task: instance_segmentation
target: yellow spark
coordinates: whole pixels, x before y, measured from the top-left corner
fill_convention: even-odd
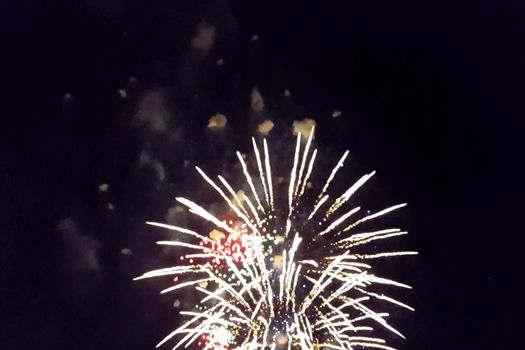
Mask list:
[[[317,149],[315,149],[310,160],[307,172],[304,179],[302,184],[301,189],[297,197],[298,197],[299,200],[302,196],[306,187],[310,176],[313,169],[313,167],[317,154]]]
[[[308,138],[303,155],[302,159],[301,164],[297,178],[297,184],[294,191],[294,197],[297,196],[299,188],[300,188],[302,175],[305,167],[306,161],[313,136],[315,128],[315,124],[311,129]]]
[[[288,219],[289,219],[292,213],[293,209],[292,205],[293,203],[293,193],[295,186],[297,165],[300,151],[301,133],[298,133],[297,136],[296,146],[295,151],[292,169],[291,171],[289,187],[288,194],[289,211],[288,215]]]
[[[251,176],[248,171],[246,165],[242,156],[240,152],[236,152],[236,154],[240,162],[245,176],[252,192],[257,202],[258,206],[259,209],[264,212],[264,209],[261,203],[258,195],[255,189]]]
[[[261,182],[262,183],[266,201],[268,205],[269,206],[270,206],[270,202],[266,184],[264,173],[262,167],[262,165],[259,151],[257,145],[255,141],[255,138],[252,137],[252,142],[255,155],[260,176]]]
[[[330,175],[323,188],[318,197],[318,200],[321,199],[326,192],[339,169],[342,167],[345,160],[349,153],[347,149],[341,158],[333,169]]]
[[[271,209],[273,210],[274,209],[273,198],[273,188],[272,183],[271,168],[270,164],[269,153],[267,144],[266,139],[263,139],[263,143],[265,158],[265,164],[266,172],[267,176],[266,177],[268,181],[268,185],[270,200]]]

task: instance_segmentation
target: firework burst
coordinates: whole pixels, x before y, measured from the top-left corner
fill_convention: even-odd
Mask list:
[[[250,193],[240,195],[221,175],[216,182],[197,167],[197,171],[228,205],[230,220],[220,219],[193,201],[179,197],[177,201],[214,227],[209,236],[187,228],[152,222],[148,224],[175,231],[191,239],[156,242],[160,244],[184,248],[186,253],[180,257],[180,265],[148,272],[135,279],[174,275],[175,284],[161,292],[165,293],[185,288],[194,288],[202,297],[191,311],[180,311],[186,320],[156,346],[162,345],[172,338],[176,341],[174,349],[196,343],[205,350],[248,349],[344,349],[367,348],[392,349],[383,338],[377,336],[376,328],[382,328],[404,337],[387,322],[388,313],[372,310],[377,301],[393,304],[411,310],[410,306],[376,291],[386,285],[404,288],[411,288],[401,283],[377,276],[373,273],[371,263],[374,259],[416,254],[416,252],[400,251],[369,254],[358,253],[358,247],[371,242],[407,234],[399,229],[363,230],[363,223],[375,219],[406,205],[398,204],[372,214],[360,214],[360,207],[345,209],[352,195],[373,176],[374,172],[363,176],[342,194],[334,199],[327,194],[331,183],[348,156],[346,151],[331,172],[318,196],[307,206],[303,199],[318,151],[312,150],[313,127],[302,150],[301,135],[298,135],[285,203],[277,203],[282,196],[274,189],[268,146],[264,139],[261,153],[256,142],[252,139],[258,175],[252,178],[242,154],[236,152]]]

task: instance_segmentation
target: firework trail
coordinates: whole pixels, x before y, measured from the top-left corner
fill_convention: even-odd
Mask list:
[[[363,223],[375,219],[406,205],[398,204],[369,215],[360,215],[360,206],[342,212],[352,195],[373,176],[375,172],[365,175],[333,201],[326,192],[348,155],[347,150],[333,169],[314,203],[307,205],[301,201],[315,162],[317,150],[310,151],[314,131],[313,127],[302,151],[300,133],[297,140],[287,194],[286,208],[281,208],[275,200],[281,198],[273,187],[268,145],[264,139],[262,153],[252,137],[252,141],[259,177],[252,178],[242,155],[236,152],[251,193],[239,196],[225,178],[219,175],[217,183],[197,167],[198,174],[224,199],[230,209],[231,220],[221,220],[193,201],[180,197],[176,200],[215,228],[213,238],[187,228],[152,222],[147,223],[189,236],[190,240],[161,241],[157,244],[184,248],[187,253],[180,257],[180,265],[148,272],[135,279],[175,275],[175,284],[160,293],[165,293],[185,288],[194,288],[203,297],[192,311],[182,311],[181,315],[188,317],[181,325],[159,343],[157,347],[173,338],[176,342],[173,349],[197,343],[203,350],[256,349],[344,349],[367,348],[392,349],[383,338],[377,337],[376,328],[383,328],[402,337],[404,336],[387,322],[388,313],[374,311],[372,307],[382,301],[411,310],[410,306],[376,291],[384,286],[411,288],[407,285],[372,274],[373,259],[418,254],[410,251],[385,252],[372,254],[357,253],[357,248],[368,243],[407,234],[396,228],[367,231],[359,230]]]

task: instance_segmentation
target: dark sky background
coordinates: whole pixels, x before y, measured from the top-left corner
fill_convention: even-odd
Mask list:
[[[177,194],[204,200],[209,193],[190,165],[199,164],[211,172],[233,173],[233,150],[249,151],[250,136],[256,134],[256,125],[268,117],[276,124],[268,139],[288,158],[293,119],[314,118],[319,126],[315,143],[328,163],[334,163],[347,147],[356,163],[348,178],[352,179],[375,168],[379,175],[362,197],[385,197],[385,203],[405,201],[410,205],[399,219],[410,232],[403,246],[421,252],[418,257],[390,266],[390,273],[413,285],[415,289],[400,296],[416,308],[415,314],[401,310],[394,323],[408,338],[394,343],[399,349],[490,349],[519,348],[521,317],[519,307],[521,271],[520,224],[522,199],[523,127],[525,92],[525,4],[520,1],[334,1],[314,2],[252,1],[141,1],[137,0],[31,1],[5,1],[0,4],[1,130],[0,343],[0,349],[151,349],[178,321],[172,297],[158,296],[163,281],[131,282],[132,278],[147,270],[167,265],[174,259],[153,243],[165,234],[142,224],[147,218],[164,222]],[[219,111],[229,118],[226,128],[214,131],[207,128],[208,118]],[[256,85],[264,99],[264,112],[250,110],[250,93]],[[330,117],[335,109],[343,112],[339,118]]]

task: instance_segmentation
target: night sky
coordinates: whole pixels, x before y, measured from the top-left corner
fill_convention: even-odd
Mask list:
[[[523,127],[525,95],[525,4],[519,0],[481,1],[326,1],[322,2],[246,1],[144,1],[134,0],[3,1],[0,7],[1,126],[0,181],[0,349],[152,349],[179,321],[172,296],[157,294],[167,281],[131,281],[146,270],[173,264],[176,258],[153,243],[167,234],[143,224],[147,220],[186,222],[188,217],[174,213],[175,196],[190,196],[213,209],[220,202],[198,177],[192,165],[200,165],[209,172],[236,176],[234,150],[250,153],[250,137],[257,134],[257,125],[267,118],[276,124],[268,138],[284,170],[292,158],[292,121],[310,118],[318,122],[315,143],[327,164],[334,164],[345,149],[351,150],[347,185],[369,170],[377,170],[377,176],[358,198],[371,206],[407,201],[408,207],[393,221],[410,231],[396,246],[419,251],[421,255],[382,265],[380,270],[415,287],[411,292],[395,294],[416,308],[415,314],[401,309],[392,319],[408,340],[392,339],[398,349],[504,349],[521,347],[519,298],[523,295],[520,245],[523,192]],[[210,116],[224,113],[228,121],[225,128],[214,130],[207,127]],[[256,111],[251,104],[254,86],[263,98],[264,110]]]

